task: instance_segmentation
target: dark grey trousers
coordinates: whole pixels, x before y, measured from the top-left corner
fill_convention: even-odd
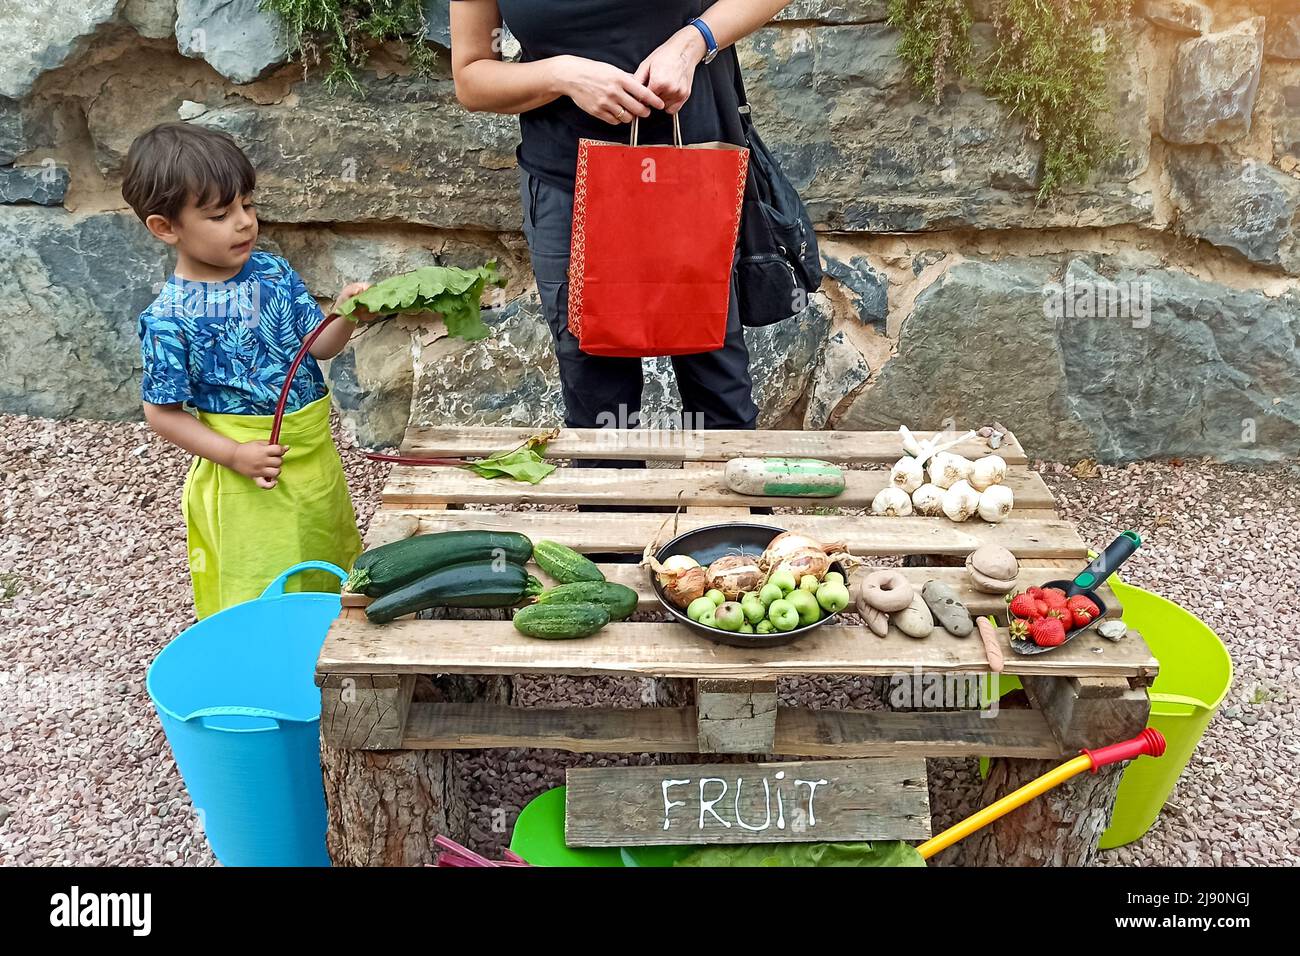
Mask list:
[[[545,316],[552,331],[566,410],[565,424],[570,427],[635,427],[641,408],[643,379],[641,359],[590,355],[580,351],[576,337],[568,329],[568,273],[574,194],[538,179],[521,169],[520,175],[525,234]],[[755,429],[759,410],[753,400],[748,353],[739,316],[733,269],[733,289],[724,348],[712,352],[672,357],[687,428]]]

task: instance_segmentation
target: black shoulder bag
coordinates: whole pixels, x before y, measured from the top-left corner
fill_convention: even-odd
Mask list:
[[[740,317],[744,326],[757,327],[769,325],[799,314],[807,305],[809,296],[819,288],[823,275],[815,232],[804,203],[754,128],[734,44],[730,50],[742,127],[751,154],[743,204],[739,238],[740,256],[736,274]]]

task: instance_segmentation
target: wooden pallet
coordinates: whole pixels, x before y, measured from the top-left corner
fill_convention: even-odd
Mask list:
[[[933,518],[885,518],[842,512],[867,509],[901,452],[893,432],[729,432],[657,433],[565,429],[547,450],[556,459],[593,458],[679,463],[679,468],[561,468],[538,485],[484,480],[460,468],[398,466],[393,471],[367,540],[371,545],[414,533],[467,529],[515,530],[585,551],[639,555],[648,541],[725,520],[756,520],[842,542],[858,555],[962,557],[981,544],[995,542],[1010,548],[1022,561],[1021,587],[1059,578],[1086,560],[1087,546],[1072,525],[1056,516],[1053,497],[1011,435],[997,451],[1008,461],[1018,504],[1010,519],[998,525]],[[795,644],[766,651],[715,645],[676,623],[621,622],[584,641],[546,642],[523,637],[505,620],[405,620],[378,628],[365,621],[361,596],[346,596],[347,611],[330,631],[316,668],[328,701],[322,731],[331,744],[371,749],[548,746],[577,751],[702,752],[737,746],[700,729],[710,717],[694,708],[535,710],[472,704],[410,704],[410,679],[421,674],[499,675],[560,674],[740,682],[730,693],[752,693],[785,676],[987,675],[987,659],[977,638],[955,638],[940,629],[920,642],[893,630],[882,640],[856,624],[827,625]],[[773,706],[757,738],[747,741],[744,752],[848,756],[893,754],[1047,756],[1062,753],[1061,734],[1039,710],[1010,712],[991,719],[972,712],[876,713],[811,711]],[[1116,645],[1090,633],[1049,654],[1024,658],[1013,653],[1002,630],[1007,674],[1085,682],[1117,682],[1138,690],[1153,681],[1158,665],[1137,633]],[[870,468],[849,471],[845,493],[831,500],[753,499],[732,493],[722,483],[722,461],[743,454],[796,454]],[[486,455],[524,441],[528,430],[481,427],[462,429],[411,428],[403,453],[431,457]],[[913,567],[902,570],[917,586],[936,578],[952,585],[976,615],[1004,612],[1002,599],[971,589],[962,567]],[[484,510],[482,505],[563,506],[616,503],[623,505],[681,506],[681,514]],[[647,572],[635,564],[601,564],[607,577],[637,590],[640,610],[659,609]],[[329,688],[345,686],[354,697],[358,679],[370,687],[362,703],[343,707]],[[750,518],[750,506],[801,505],[800,514]],[[978,438],[958,449],[972,457],[990,451]],[[1122,610],[1114,594],[1102,592],[1113,616]],[[382,711],[391,718],[376,724],[357,717]]]

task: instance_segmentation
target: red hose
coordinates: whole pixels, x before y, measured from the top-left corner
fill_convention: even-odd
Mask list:
[[[275,413],[269,441],[270,445],[278,445],[283,420],[292,383],[295,376],[311,347],[327,327],[341,316],[329,314],[304,340],[290,366],[280,393]],[[417,458],[376,454],[368,454],[364,457],[374,461],[407,465],[462,466],[466,463],[464,459],[454,458]]]

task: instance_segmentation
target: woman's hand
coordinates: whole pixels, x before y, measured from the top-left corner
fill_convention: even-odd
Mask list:
[[[688,25],[676,33],[652,52],[640,65],[635,74],[635,79],[644,85],[664,103],[663,107],[669,114],[676,114],[691,95],[695,70],[707,53],[707,46],[701,33],[696,27]]]
[[[630,122],[633,116],[648,117],[652,109],[666,109],[664,101],[635,76],[607,63],[569,55],[555,57],[554,66],[561,91],[586,112],[613,125]]]

